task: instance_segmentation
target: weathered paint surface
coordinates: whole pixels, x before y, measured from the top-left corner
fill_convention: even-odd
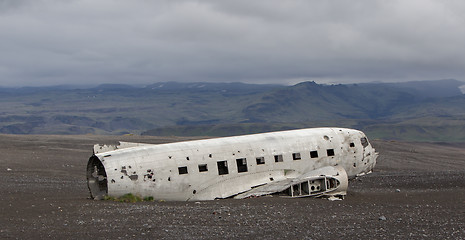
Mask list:
[[[376,163],[377,154],[362,131],[340,128],[315,128],[202,140],[155,145],[132,143],[122,143],[118,146],[107,146],[95,145],[94,154],[89,160],[87,170],[87,179],[91,196],[95,199],[101,199],[107,195],[117,197],[130,193],[143,197],[150,196],[155,199],[172,200],[209,200],[232,197],[241,198],[264,195],[279,192],[285,192],[291,197],[326,196],[345,196],[349,179],[371,172]]]

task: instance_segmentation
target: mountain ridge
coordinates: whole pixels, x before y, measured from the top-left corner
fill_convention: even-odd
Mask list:
[[[280,130],[292,128],[327,126],[343,126],[369,130],[380,138],[389,138],[402,139],[402,135],[398,133],[388,134],[389,126],[400,128],[404,126],[412,126],[412,121],[419,120],[418,136],[428,139],[420,132],[423,127],[432,127],[431,123],[424,126],[424,119],[429,119],[438,126],[459,126],[465,118],[465,96],[460,89],[465,82],[451,79],[400,83],[367,83],[326,85],[313,82],[304,82],[289,86],[269,84],[223,83],[195,82],[197,83],[163,82],[140,86],[120,84],[103,84],[98,86],[83,88],[65,86],[12,88],[0,88],[0,98],[2,105],[0,112],[0,133],[19,134],[125,134],[129,133],[160,134],[172,134],[227,135],[228,132],[241,134],[262,131]],[[433,139],[437,139],[439,128],[435,132]],[[453,127],[462,134],[460,127]]]

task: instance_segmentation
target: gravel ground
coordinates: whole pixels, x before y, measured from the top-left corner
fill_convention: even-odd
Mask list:
[[[85,178],[85,168],[94,143],[112,143],[118,140],[153,143],[158,143],[184,140],[188,138],[171,138],[128,136],[96,136],[92,135],[70,136],[0,135],[0,203],[0,239],[7,239],[58,239],[209,239],[213,238],[298,239],[429,239],[465,239],[465,144],[443,144],[376,141],[371,142],[380,153],[374,173],[349,182],[348,196],[342,201],[331,201],[311,198],[291,199],[272,196],[238,200],[231,199],[199,202],[165,202],[161,201],[132,203],[90,200]]]

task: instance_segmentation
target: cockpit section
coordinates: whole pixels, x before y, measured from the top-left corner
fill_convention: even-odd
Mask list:
[[[367,137],[366,139],[366,137],[362,137],[360,140],[363,147],[365,148],[370,145],[369,144]]]

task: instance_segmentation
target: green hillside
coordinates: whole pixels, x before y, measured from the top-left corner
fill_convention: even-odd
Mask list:
[[[224,136],[308,127],[339,126],[359,129],[376,138],[421,141],[463,141],[464,132],[465,96],[459,89],[465,82],[454,80],[438,80],[401,83],[377,83],[325,85],[309,82],[300,83],[293,86],[269,85],[234,83],[181,83],[173,82],[157,83],[143,87],[124,85],[107,84],[92,88],[82,88],[65,86],[34,88],[0,88],[0,132],[15,134],[124,134],[129,133],[155,135],[197,135]]]

